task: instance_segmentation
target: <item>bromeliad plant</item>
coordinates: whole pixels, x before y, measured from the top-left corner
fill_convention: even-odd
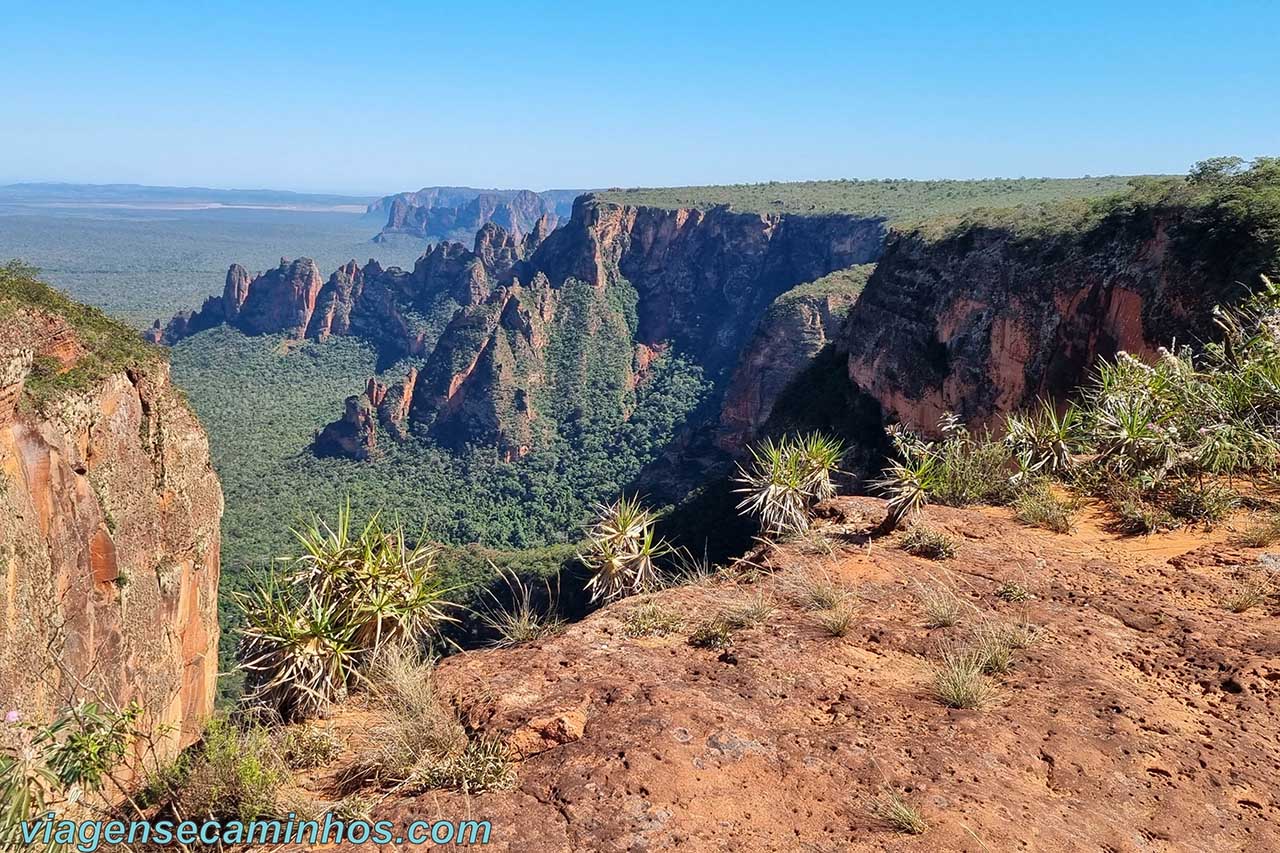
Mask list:
[[[317,518],[306,530],[294,531],[303,553],[249,594],[236,596],[247,621],[239,650],[240,667],[247,673],[249,704],[272,711],[287,722],[315,716],[358,683],[369,660],[390,642],[422,642],[445,622],[454,620],[435,563],[435,550],[426,543],[410,544],[399,521],[386,526],[377,514],[354,533],[350,505],[340,508],[334,526]]]
[[[751,449],[751,461],[746,467],[740,466],[736,482],[741,486],[736,490],[745,495],[738,505],[738,509],[757,517],[768,535],[781,536],[802,534],[808,529],[813,506],[818,502],[833,496],[836,492],[832,477],[844,452],[842,442],[817,432],[789,437],[777,442],[770,437]]]
[[[577,556],[593,574],[585,586],[591,591],[591,601],[607,601],[651,589],[657,580],[656,560],[673,553],[671,546],[653,531],[656,514],[641,505],[638,496],[629,498],[624,494],[615,503],[597,505],[595,520],[588,529],[586,547]]]

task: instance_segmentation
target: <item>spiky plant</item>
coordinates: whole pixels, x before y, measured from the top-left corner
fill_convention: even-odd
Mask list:
[[[1012,414],[1007,416],[1005,442],[1009,445],[1025,471],[1055,475],[1071,467],[1073,454],[1078,448],[1082,423],[1081,411],[1073,404],[1069,404],[1060,415],[1055,407],[1049,400],[1041,400],[1040,406],[1035,412],[1027,414]]]
[[[809,525],[808,508],[810,497],[810,473],[800,456],[788,442],[774,442],[770,437],[751,449],[751,463],[745,467],[740,466],[737,481],[740,485],[738,492],[746,495],[738,504],[738,509],[757,517],[767,533],[774,535],[800,534],[807,530]]]
[[[751,449],[751,461],[745,466],[739,466],[737,491],[745,495],[738,505],[739,510],[757,517],[767,535],[782,536],[802,534],[809,529],[812,506],[836,494],[833,478],[845,449],[839,440],[818,432],[807,434],[787,437],[779,441],[767,438]]]
[[[349,503],[338,510],[334,525],[316,517],[306,529],[294,531],[303,552],[247,595],[236,596],[247,622],[239,651],[240,667],[247,673],[247,701],[292,722],[314,716],[360,681],[367,662],[389,643],[419,643],[444,622],[453,620],[445,610],[450,606],[434,563],[435,550],[424,542],[410,544],[400,523],[385,525],[376,514],[356,532]]]
[[[585,586],[591,591],[591,601],[607,601],[648,590],[656,585],[657,575],[655,561],[673,552],[671,546],[654,532],[655,514],[641,504],[638,496],[629,498],[624,494],[615,503],[597,505],[595,522],[588,528],[586,549],[577,556],[593,574]]]
[[[888,529],[896,529],[906,520],[915,516],[928,502],[930,493],[940,481],[941,467],[938,457],[930,452],[923,452],[899,462],[889,463],[882,477],[874,484],[887,498],[888,513],[885,524]]]

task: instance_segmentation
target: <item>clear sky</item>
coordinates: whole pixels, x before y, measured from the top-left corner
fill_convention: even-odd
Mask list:
[[[1280,2],[991,2],[987,3],[733,2],[399,2],[103,2],[78,4],[0,0],[0,181],[120,182],[380,193],[433,184],[573,188],[855,177],[1055,176],[1181,171],[1205,156],[1280,154]]]

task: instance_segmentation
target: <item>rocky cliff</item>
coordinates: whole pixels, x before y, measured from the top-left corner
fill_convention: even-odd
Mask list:
[[[735,454],[766,428],[776,404],[792,383],[813,365],[815,357],[827,347],[843,346],[842,329],[847,314],[857,300],[875,265],[867,264],[838,271],[811,283],[799,286],[778,297],[766,312],[733,371],[721,405],[716,443],[725,450]]]
[[[1258,253],[1259,241],[1246,222],[1218,218],[1205,206],[1165,200],[1120,204],[1108,213],[1032,229],[1025,223],[971,222],[938,234],[919,231],[892,235],[876,270],[849,316],[844,335],[850,380],[880,403],[886,419],[929,431],[944,412],[954,412],[967,421],[980,421],[1033,402],[1038,396],[1063,397],[1082,383],[1097,360],[1122,350],[1148,357],[1172,340],[1191,343],[1212,334],[1212,305],[1237,297],[1276,261]]]
[[[122,705],[136,699],[148,710],[147,724],[173,729],[159,743],[161,754],[196,738],[213,707],[218,642],[217,597],[222,497],[204,431],[172,384],[161,352],[140,344],[132,332],[46,288],[21,269],[0,269],[0,571],[6,590],[0,620],[0,703],[42,718],[72,699],[100,697]]]
[[[253,278],[233,265],[223,296],[211,299],[200,311],[152,328],[150,338],[167,342],[222,322],[250,333],[271,332],[322,339],[330,335],[359,335],[377,346],[386,365],[408,357],[418,363],[412,377],[370,383],[366,393],[348,400],[344,416],[317,436],[316,452],[365,458],[375,451],[380,429],[399,439],[417,430],[447,445],[489,444],[511,459],[544,441],[565,421],[603,411],[624,419],[653,358],[669,351],[691,361],[721,390],[770,304],[793,287],[877,258],[885,236],[883,221],[844,215],[805,217],[734,212],[725,207],[699,210],[630,207],[582,197],[568,222],[553,231],[550,217],[542,216],[522,236],[491,222],[480,228],[471,247],[445,241],[430,247],[410,272],[351,262],[322,283],[310,261],[295,261]],[[790,352],[774,366],[762,397],[772,397],[816,343],[803,336],[773,347]],[[851,297],[833,292],[817,295],[823,342]]]

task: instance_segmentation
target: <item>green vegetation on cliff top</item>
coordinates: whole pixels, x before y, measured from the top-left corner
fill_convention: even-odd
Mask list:
[[[736,211],[811,215],[844,213],[870,217],[884,217],[893,225],[902,226],[928,218],[960,213],[978,207],[1007,207],[1103,196],[1126,189],[1131,179],[1122,175],[1063,179],[1037,178],[962,180],[849,180],[763,183],[692,187],[610,189],[594,194],[599,198],[616,203],[672,208],[684,207],[705,208],[726,204]]]
[[[54,359],[37,354],[25,387],[28,394],[39,404],[60,392],[83,389],[115,372],[153,362],[160,356],[161,350],[144,342],[133,329],[109,317],[98,309],[78,303],[39,279],[37,270],[15,260],[0,267],[0,324],[15,312],[26,309],[42,312],[61,318],[73,329],[77,340],[85,351],[69,369]]]

